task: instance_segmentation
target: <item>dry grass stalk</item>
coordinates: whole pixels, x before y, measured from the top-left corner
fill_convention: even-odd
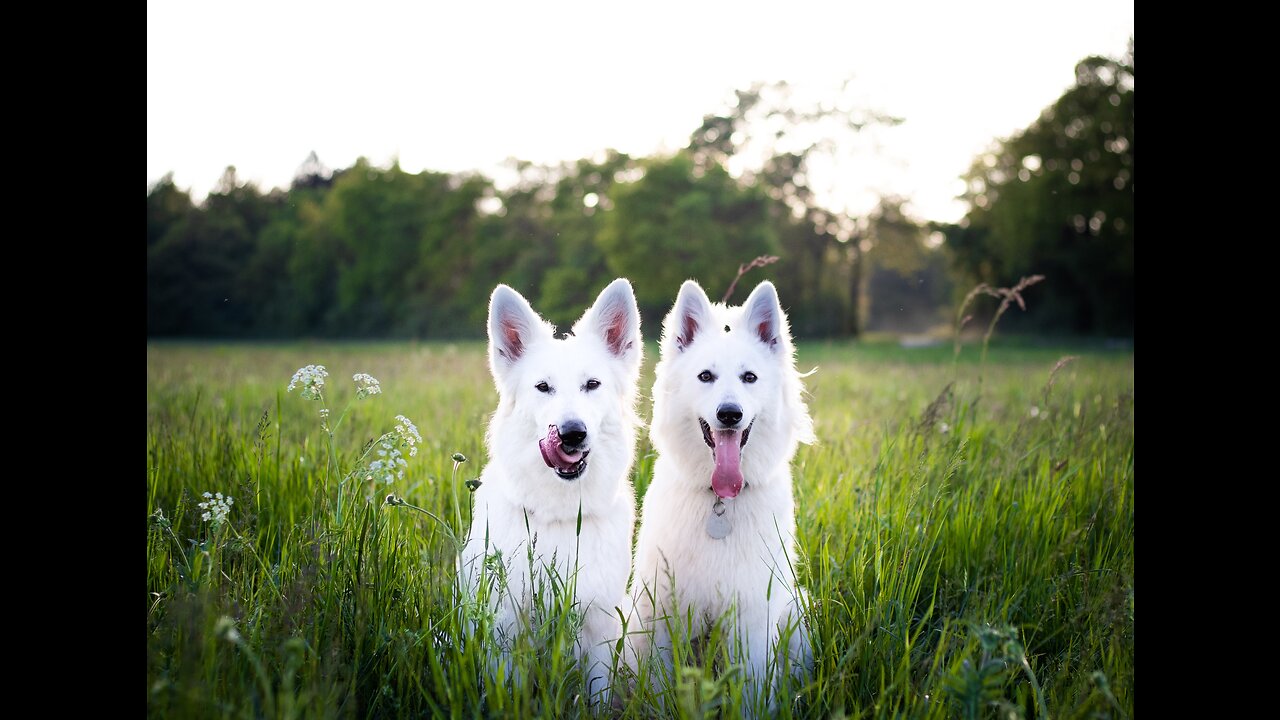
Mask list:
[[[763,267],[778,261],[779,256],[763,255],[757,257],[749,263],[744,264],[740,264],[737,275],[730,285],[723,297],[721,302],[727,304],[733,293],[739,280],[750,270],[759,267]]]
[[[1048,407],[1050,394],[1055,383],[1057,374],[1067,365],[1078,359],[1079,356],[1071,355],[1062,357],[1058,360],[1052,369],[1044,388],[1044,404],[1046,408]]]

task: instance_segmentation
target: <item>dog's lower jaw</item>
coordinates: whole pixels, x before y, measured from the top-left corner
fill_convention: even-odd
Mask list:
[[[573,481],[578,479],[584,473],[587,466],[587,462],[589,451],[584,451],[581,459],[576,464],[572,470],[566,472],[562,471],[557,468],[552,468],[555,473],[560,479],[568,481]]]

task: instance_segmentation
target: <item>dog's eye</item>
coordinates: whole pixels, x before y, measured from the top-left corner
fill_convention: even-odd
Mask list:
[[[745,383],[755,383],[758,379],[756,375],[752,372],[748,371],[741,376],[741,380]]]
[[[711,382],[715,380],[715,376],[708,370],[704,370],[698,375],[698,379],[702,382],[706,383]]]
[[[585,390],[589,391],[597,389],[601,384],[599,380],[595,379],[589,379],[584,386]]]
[[[535,385],[535,388],[539,391],[545,393],[550,393],[552,389],[546,381],[542,381]]]

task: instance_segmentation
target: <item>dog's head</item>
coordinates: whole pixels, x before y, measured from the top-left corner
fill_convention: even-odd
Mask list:
[[[542,319],[519,293],[505,285],[498,285],[491,297],[488,322],[490,367],[501,398],[490,439],[492,455],[512,454],[501,461],[514,463],[520,473],[547,473],[566,481],[576,481],[587,473],[592,452],[607,452],[612,461],[625,452],[628,468],[633,440],[629,436],[636,422],[634,405],[642,352],[638,310],[630,282],[619,278],[605,288],[564,339],[554,338],[554,328]]]
[[[760,282],[740,308],[712,304],[698,282],[686,281],[664,323],[661,358],[658,369],[652,437],[660,452],[673,452],[686,457],[698,456],[697,465],[703,467],[710,458],[710,486],[719,497],[734,497],[741,491],[745,478],[763,482],[779,464],[789,462],[798,442],[812,442],[812,424],[802,398],[801,378],[795,369],[789,327],[772,282]]]

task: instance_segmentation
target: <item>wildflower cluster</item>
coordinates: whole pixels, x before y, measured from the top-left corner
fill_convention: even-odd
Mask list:
[[[301,387],[301,396],[305,399],[317,400],[321,398],[324,386],[328,373],[323,365],[308,365],[295,372],[287,389],[289,391]]]
[[[216,493],[204,492],[205,502],[198,503],[198,508],[204,511],[201,517],[203,521],[212,523],[215,529],[224,523],[235,500],[229,496],[225,496],[220,492]]]
[[[416,425],[405,416],[399,414],[392,429],[377,439],[372,448],[377,456],[364,468],[363,475],[366,481],[373,484],[390,484],[404,479],[408,463],[406,458],[416,456],[422,437]],[[289,392],[300,387],[302,398],[323,400],[322,393],[329,373],[323,365],[308,365],[296,371],[288,387]],[[368,373],[357,373],[351,376],[356,388],[356,400],[383,393],[380,381]],[[346,410],[332,415],[338,418],[335,424],[330,425],[331,415],[328,407],[320,409],[321,426],[328,432],[331,440],[336,429],[346,415]],[[206,520],[218,512],[211,506],[206,514]]]
[[[416,426],[405,416],[399,414],[395,427],[379,439],[377,454],[380,458],[370,463],[366,479],[372,482],[379,482],[389,484],[404,478],[404,468],[408,466],[402,450],[407,449],[410,457],[417,455],[417,446],[422,439]]]
[[[362,399],[366,397],[382,393],[379,381],[367,373],[358,373],[352,376],[357,388],[357,399]]]
[[[160,528],[165,529],[169,529],[171,526],[169,519],[165,516],[161,508],[157,508],[154,513],[150,516],[154,523]]]
[[[401,444],[408,447],[410,456],[416,456],[417,452],[417,444],[421,442],[422,438],[416,426],[406,417],[402,415],[396,415],[397,426],[389,433],[399,438]]]
[[[380,459],[374,461],[370,463],[366,479],[372,482],[391,484],[396,480],[404,478],[404,469],[407,464],[400,449],[393,444],[389,433],[380,441],[377,453]]]

